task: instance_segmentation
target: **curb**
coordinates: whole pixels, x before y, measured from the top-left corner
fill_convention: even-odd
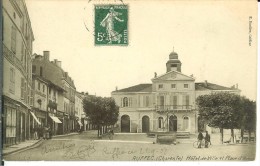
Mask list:
[[[107,142],[122,143],[141,143],[150,144],[154,144],[154,142],[142,141],[132,141],[118,140],[92,140],[95,142]]]
[[[52,136],[52,138],[56,138],[61,137],[73,135],[78,135],[80,133],[71,133],[63,135],[58,135]]]
[[[20,152],[34,148],[39,146],[43,143],[43,139],[40,139],[40,140],[31,145],[29,145],[25,147],[18,149],[15,150],[10,152],[2,153],[2,156],[9,155],[15,153]]]
[[[18,149],[17,149],[13,151],[4,153],[2,151],[2,156],[4,156],[19,152],[20,152],[34,148],[38,147],[39,146],[44,142],[43,138],[39,139],[38,141],[31,145],[29,145],[25,147]],[[76,135],[79,133],[69,133],[71,134],[61,135],[52,136],[52,138],[61,137],[72,135]]]

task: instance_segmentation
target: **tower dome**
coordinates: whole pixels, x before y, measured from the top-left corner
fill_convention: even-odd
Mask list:
[[[172,51],[169,55],[169,59],[178,59],[178,54],[176,52]]]
[[[181,62],[178,58],[178,54],[173,50],[169,55],[169,59],[166,64],[167,72],[175,70],[174,71],[182,72],[181,71]]]

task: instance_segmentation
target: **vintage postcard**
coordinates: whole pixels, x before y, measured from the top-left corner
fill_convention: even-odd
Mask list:
[[[185,0],[63,0],[2,0],[2,58],[3,82],[1,115],[2,113],[2,160],[6,164],[12,161],[138,161],[177,163],[188,161],[195,164],[209,162],[235,162],[246,164],[255,164],[259,159],[256,154],[257,148],[257,115],[256,111],[257,89],[257,0],[197,0],[193,1]]]

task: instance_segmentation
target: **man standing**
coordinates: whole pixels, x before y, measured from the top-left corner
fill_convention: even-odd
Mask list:
[[[205,140],[205,148],[208,148],[209,142],[211,144],[210,138],[210,134],[209,136],[208,131],[206,131]]]
[[[199,142],[198,148],[201,148],[201,146],[203,138],[203,134],[200,132],[199,131],[198,138],[198,144]]]

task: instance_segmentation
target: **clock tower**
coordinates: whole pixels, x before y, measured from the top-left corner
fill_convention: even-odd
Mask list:
[[[181,71],[181,64],[182,64],[180,60],[178,59],[178,55],[175,51],[174,53],[174,48],[172,52],[171,52],[169,56],[169,60],[167,61],[166,66],[167,72],[174,71],[182,72]]]

